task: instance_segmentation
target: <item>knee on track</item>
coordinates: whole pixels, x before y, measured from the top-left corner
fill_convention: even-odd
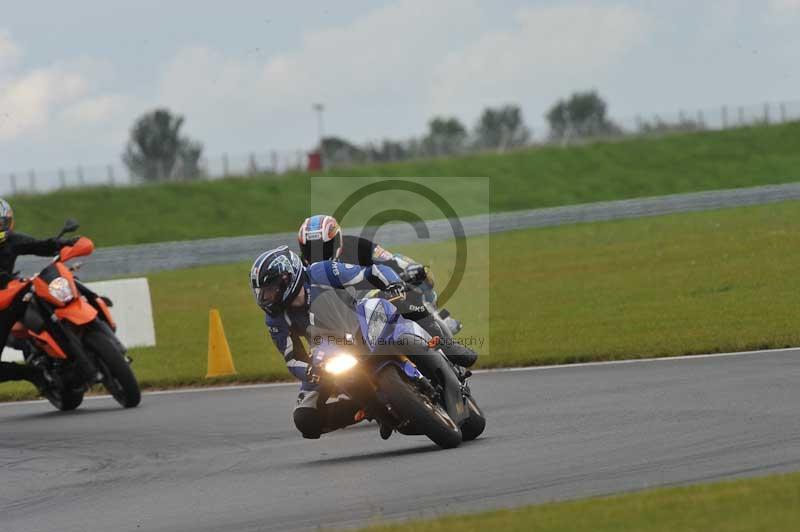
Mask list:
[[[296,428],[300,431],[303,437],[309,439],[316,439],[320,437],[322,432],[322,420],[320,412],[314,408],[309,408],[299,407],[294,410],[293,417]]]

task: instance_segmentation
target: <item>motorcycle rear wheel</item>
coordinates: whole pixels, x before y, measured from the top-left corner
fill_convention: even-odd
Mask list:
[[[418,390],[400,374],[400,370],[395,365],[389,365],[378,375],[378,387],[386,395],[393,410],[397,412],[402,419],[410,421],[417,428],[419,432],[424,434],[440,447],[447,449],[457,447],[462,441],[461,431],[441,405],[437,404]]]
[[[486,419],[482,411],[471,396],[467,396],[466,400],[466,404],[471,415],[462,423],[461,428],[463,441],[470,441],[476,439],[484,431],[486,423]]]
[[[84,396],[84,392],[81,390],[65,390],[50,389],[42,391],[42,395],[57,409],[61,411],[68,411],[75,410],[82,403]]]

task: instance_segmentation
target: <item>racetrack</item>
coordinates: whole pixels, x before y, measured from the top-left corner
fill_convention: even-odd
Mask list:
[[[289,419],[296,392],[295,386],[267,385],[235,389],[147,394],[138,410],[122,411],[110,398],[92,398],[73,414],[58,414],[45,402],[0,405],[0,529],[4,531],[215,531],[286,530],[362,524],[377,516],[395,519],[581,497],[657,486],[800,469],[800,349],[771,352],[584,365],[483,373],[474,377],[472,386],[490,421],[482,438],[452,451],[439,451],[423,437],[394,436],[387,442],[381,441],[374,425],[350,428],[314,441],[300,440]]]

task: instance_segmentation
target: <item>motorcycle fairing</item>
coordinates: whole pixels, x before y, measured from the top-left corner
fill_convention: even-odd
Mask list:
[[[377,375],[388,365],[394,365],[401,369],[408,378],[412,380],[423,378],[423,374],[419,371],[414,363],[406,357],[405,360],[388,359],[375,367],[373,371],[373,375]]]
[[[73,297],[77,298],[79,294],[71,271],[62,262],[56,262],[43,269],[39,276],[34,278],[33,283],[37,297],[51,304],[56,307],[64,307],[65,303],[53,296],[50,292],[49,287],[51,282],[57,278],[61,277],[67,280]]]
[[[65,262],[73,258],[90,255],[94,250],[94,244],[88,237],[80,237],[75,244],[61,248],[59,255],[60,261]]]
[[[85,297],[81,296],[73,300],[66,306],[55,309],[55,314],[59,319],[68,321],[79,326],[84,325],[94,320],[98,314],[97,310],[88,303]]]
[[[31,337],[37,340],[39,344],[50,357],[64,359],[68,358],[63,350],[53,338],[48,331],[42,331],[37,333],[29,329],[28,333]]]
[[[397,346],[398,350],[405,351],[415,364],[414,371],[423,375],[434,375],[439,374],[444,388],[442,395],[448,413],[455,423],[459,424],[467,418],[469,413],[464,404],[461,388],[461,384],[454,372],[450,363],[440,351],[426,351],[424,355],[414,351],[413,346],[406,346],[403,341],[411,336],[429,340],[430,336],[415,322],[401,317],[395,306],[385,300],[374,298],[359,301],[357,308],[360,325],[370,347],[373,352],[382,345]],[[386,314],[386,323],[382,328],[379,336],[372,341],[369,337],[369,327],[373,312],[382,312],[378,309],[382,309]],[[418,378],[408,373],[409,369],[405,365],[401,366],[399,362],[394,362],[411,378]]]
[[[9,307],[21,291],[29,286],[30,282],[28,281],[21,281],[17,279],[12,279],[4,289],[0,290],[0,310],[3,310]]]
[[[103,316],[105,320],[113,331],[116,332],[117,328],[117,325],[113,318],[109,308],[105,301],[102,297],[98,297],[94,299],[94,306],[99,309]]]

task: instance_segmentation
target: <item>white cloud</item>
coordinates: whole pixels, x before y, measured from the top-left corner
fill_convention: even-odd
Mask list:
[[[106,124],[111,120],[126,110],[130,103],[130,99],[122,95],[100,95],[98,96],[92,96],[78,100],[64,108],[58,115],[58,118],[69,124],[79,127],[93,126]]]
[[[650,25],[649,17],[628,6],[603,6],[583,3],[572,5],[521,9],[516,15],[514,26],[505,30],[488,33],[466,48],[450,54],[440,66],[430,92],[429,112],[473,114],[480,105],[510,102],[526,103],[533,100],[543,106],[570,90],[593,87],[604,70],[618,62],[628,52],[642,42]]]
[[[505,3],[474,0],[390,0],[321,28],[321,16],[308,23],[318,29],[293,30],[306,25],[277,7],[262,35],[217,27],[212,37],[201,28],[148,40],[120,26],[118,46],[109,46],[102,34],[90,33],[55,47],[46,39],[31,49],[0,27],[0,138],[3,167],[117,160],[134,118],[149,109],[162,105],[186,116],[185,133],[203,142],[209,155],[259,150],[308,148],[317,140],[312,102],[325,102],[325,131],[357,142],[385,138],[402,138],[423,132],[427,120],[436,114],[453,114],[470,126],[483,107],[509,102],[522,104],[527,121],[537,129],[548,106],[573,90],[596,88],[607,100],[615,117],[672,109],[792,97],[798,85],[795,52],[800,42],[793,31],[800,14],[800,0],[769,0],[761,6],[745,0],[678,1],[663,3],[616,0],[516,1],[527,7],[514,11]],[[75,55],[92,48],[109,64],[94,59],[74,60]],[[42,54],[48,54],[54,61],[33,63]],[[214,49],[216,38],[226,41],[225,49]],[[23,33],[4,21],[16,38]],[[276,31],[278,19],[287,22]]]
[[[9,32],[0,29],[0,74],[1,76],[3,71],[12,67],[17,63],[21,55],[21,51],[12,39]]]
[[[8,140],[24,134],[30,131],[47,125],[54,106],[79,98],[87,92],[87,80],[81,75],[57,66],[29,71],[5,81],[0,89],[0,140]]]
[[[188,116],[187,130],[212,133],[225,123],[244,131],[263,123],[262,132],[273,145],[282,142],[284,147],[311,144],[314,130],[311,103],[321,101],[326,104],[332,132],[361,139],[366,137],[408,133],[407,124],[397,126],[405,118],[422,126],[426,117],[411,117],[401,111],[401,121],[388,119],[399,107],[420,108],[439,58],[451,47],[474,36],[481,23],[481,10],[475,1],[443,0],[435,3],[421,0],[404,0],[363,14],[346,25],[304,34],[298,49],[274,54],[263,59],[226,55],[203,46],[188,47],[177,54],[164,70],[159,93],[161,101]]]
[[[119,94],[106,94],[98,89],[99,81],[107,67],[92,60],[84,58],[32,68],[13,68],[21,53],[21,48],[5,33],[0,33],[0,65],[11,67],[0,73],[0,141],[20,143],[39,143],[45,141],[91,142],[108,134],[103,129],[124,111],[128,99]],[[99,126],[100,130],[91,130]]]
[[[260,127],[256,142],[283,147],[308,146],[315,140],[311,103],[319,101],[326,103],[327,131],[359,141],[421,132],[431,115],[443,113],[472,117],[485,105],[507,101],[524,102],[536,94],[548,98],[582,86],[591,87],[599,72],[613,63],[643,39],[651,20],[634,8],[620,5],[605,6],[585,2],[555,7],[521,8],[508,30],[492,30],[487,21],[487,7],[475,1],[403,0],[371,11],[342,26],[305,33],[297,49],[261,58],[226,55],[203,46],[187,47],[177,54],[164,69],[159,92],[161,102],[188,116],[187,131],[208,139],[218,135],[220,124],[227,124],[244,139]]]
[[[776,15],[794,16],[800,13],[800,0],[769,0],[768,7],[771,12]]]
[[[769,0],[763,13],[762,18],[769,25],[775,27],[787,27],[791,26],[794,31],[799,16],[800,18],[800,0]]]

